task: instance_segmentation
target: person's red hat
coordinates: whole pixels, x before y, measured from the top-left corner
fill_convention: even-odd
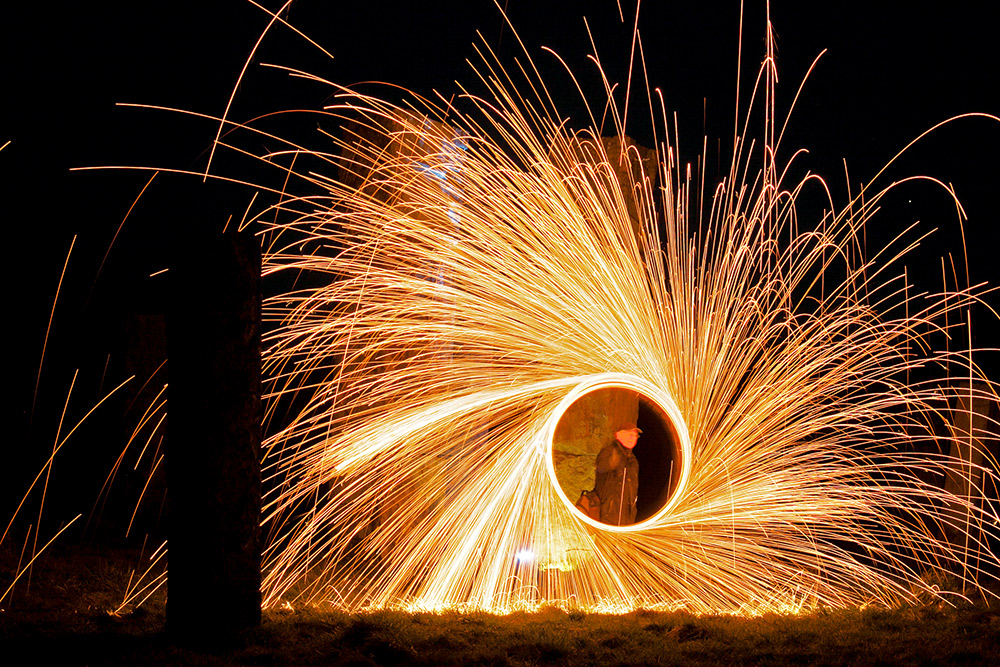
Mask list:
[[[615,439],[624,447],[631,450],[636,444],[641,430],[633,423],[630,422],[625,424],[615,432]],[[633,435],[621,435],[624,433],[628,434],[630,433]]]

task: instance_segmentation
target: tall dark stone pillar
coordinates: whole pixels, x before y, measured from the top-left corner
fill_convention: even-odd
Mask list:
[[[174,262],[169,274],[171,297],[168,317],[169,401],[169,448],[167,459],[169,514],[167,627],[169,632],[180,639],[223,640],[260,624],[261,549],[260,544],[261,481],[260,469],[261,411],[261,265],[259,241],[249,233],[231,230],[224,234],[208,230],[192,236],[180,235],[174,244]]]
[[[995,461],[1000,453],[993,428],[1000,416],[1000,408],[993,396],[989,383],[976,379],[970,384],[968,380],[953,380],[949,386],[950,422],[948,426],[951,435],[949,469],[944,482],[945,490],[979,508],[996,498],[996,487],[984,472],[993,468],[990,459]],[[993,536],[983,529],[982,520],[976,512],[955,501],[947,507],[957,517],[954,522],[945,524],[945,536],[953,546],[960,549],[969,548],[971,552],[963,564],[978,568],[984,548],[989,552]],[[976,546],[980,540],[984,541],[985,547]]]

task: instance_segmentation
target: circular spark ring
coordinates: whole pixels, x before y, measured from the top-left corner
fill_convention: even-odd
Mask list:
[[[272,329],[265,340],[269,416],[264,603],[329,602],[348,608],[478,609],[502,612],[550,603],[616,612],[647,606],[747,613],[913,600],[918,592],[940,595],[919,573],[948,566],[975,589],[986,566],[1000,567],[998,556],[982,548],[999,530],[992,506],[924,480],[956,469],[955,459],[922,455],[917,447],[935,439],[965,448],[962,434],[938,438],[932,421],[963,411],[948,405],[947,377],[979,377],[970,359],[934,348],[934,336],[965,337],[956,329],[976,292],[957,290],[913,299],[895,247],[863,257],[863,230],[888,190],[869,184],[855,199],[810,220],[798,196],[819,179],[777,167],[773,137],[762,148],[744,136],[734,136],[732,164],[704,206],[691,204],[699,185],[663,135],[646,164],[620,124],[605,138],[596,118],[620,119],[610,86],[590,129],[572,132],[529,67],[518,83],[485,55],[484,95],[463,97],[465,112],[446,102],[399,106],[341,87],[323,116],[341,122],[341,136],[314,152],[290,143],[287,166],[278,152],[257,157],[279,168],[281,199],[255,217],[264,228],[266,276],[289,276],[264,307]],[[663,506],[633,526],[611,526],[583,517],[557,481],[552,453],[556,425],[576,399],[605,387],[633,390],[656,406],[678,436],[679,479]],[[910,371],[941,368],[946,383],[909,383]],[[769,63],[758,85],[774,88]],[[976,398],[996,396],[989,384]]]
[[[692,449],[688,432],[682,416],[673,399],[667,391],[638,376],[621,373],[603,373],[587,377],[572,388],[551,414],[540,431],[537,441],[546,458],[549,479],[556,493],[576,517],[595,528],[612,532],[638,532],[648,528],[670,512],[684,495],[691,471]],[[553,453],[556,428],[570,406],[589,393],[608,388],[618,388],[630,390],[649,400],[668,418],[670,427],[677,439],[677,448],[681,463],[678,483],[671,491],[666,503],[651,516],[634,524],[618,526],[595,520],[580,511],[566,494],[556,476]]]

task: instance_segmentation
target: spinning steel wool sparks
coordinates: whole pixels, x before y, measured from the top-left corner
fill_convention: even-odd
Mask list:
[[[254,218],[265,240],[265,276],[278,292],[266,300],[265,380],[269,396],[265,513],[264,602],[332,602],[349,608],[478,609],[502,612],[547,602],[613,612],[644,606],[750,613],[807,606],[894,603],[932,589],[920,576],[927,569],[951,569],[976,591],[983,568],[998,565],[985,540],[997,531],[997,518],[973,489],[961,497],[927,481],[926,471],[945,474],[955,461],[913,453],[912,444],[931,439],[935,415],[947,412],[948,389],[939,382],[908,383],[907,373],[935,367],[946,377],[976,377],[969,357],[935,351],[936,336],[958,335],[976,295],[961,289],[918,297],[910,292],[899,261],[914,242],[905,237],[870,258],[861,254],[863,228],[888,190],[871,187],[825,216],[797,206],[803,193],[825,187],[815,175],[795,181],[788,166],[777,164],[771,53],[759,76],[768,122],[763,142],[734,137],[732,164],[704,209],[691,205],[700,188],[661,122],[652,162],[630,140],[608,83],[605,119],[577,132],[566,127],[532,66],[511,73],[485,52],[479,71],[486,93],[404,108],[339,86],[328,112],[344,129],[333,152],[307,150],[296,144],[258,157],[282,173],[276,202]],[[661,504],[631,525],[611,526],[584,515],[558,480],[553,450],[558,421],[576,399],[606,387],[627,391],[656,409],[672,453]],[[967,474],[995,481],[990,461]],[[649,109],[663,108],[651,91]]]

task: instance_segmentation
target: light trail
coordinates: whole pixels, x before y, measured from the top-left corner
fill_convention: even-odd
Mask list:
[[[776,157],[772,59],[770,51],[758,78],[768,118],[763,145],[737,135],[729,174],[715,187],[708,212],[688,206],[699,186],[666,134],[657,148],[656,174],[608,147],[594,127],[572,133],[561,121],[533,67],[508,73],[487,53],[480,66],[484,95],[465,94],[456,106],[422,100],[418,112],[340,87],[325,114],[344,123],[335,151],[314,151],[295,145],[257,157],[277,168],[284,185],[276,203],[253,216],[265,241],[265,277],[280,289],[266,300],[265,366],[270,435],[266,442],[264,605],[331,603],[349,608],[474,609],[504,612],[549,602],[599,611],[626,611],[640,606],[740,613],[899,602],[937,591],[920,576],[927,570],[950,570],[974,589],[997,560],[982,541],[999,530],[996,516],[980,497],[954,495],[926,479],[955,467],[952,459],[913,454],[914,445],[935,438],[933,420],[948,413],[948,389],[937,382],[908,383],[908,373],[937,369],[942,377],[978,377],[969,357],[938,350],[945,335],[957,336],[967,310],[980,296],[965,288],[915,295],[903,277],[902,257],[916,242],[910,232],[871,257],[861,257],[864,228],[888,190],[871,185],[844,205],[819,216],[796,206],[804,191],[827,191],[816,175],[795,180]],[[605,526],[576,511],[552,474],[551,432],[567,397],[607,377],[624,378],[666,407],[684,432],[681,481],[664,510],[632,526]],[[615,102],[607,102],[619,145],[629,147]],[[995,460],[980,472],[995,484]],[[623,186],[614,168],[622,163],[629,173]],[[944,528],[963,533],[963,540],[946,540]]]

